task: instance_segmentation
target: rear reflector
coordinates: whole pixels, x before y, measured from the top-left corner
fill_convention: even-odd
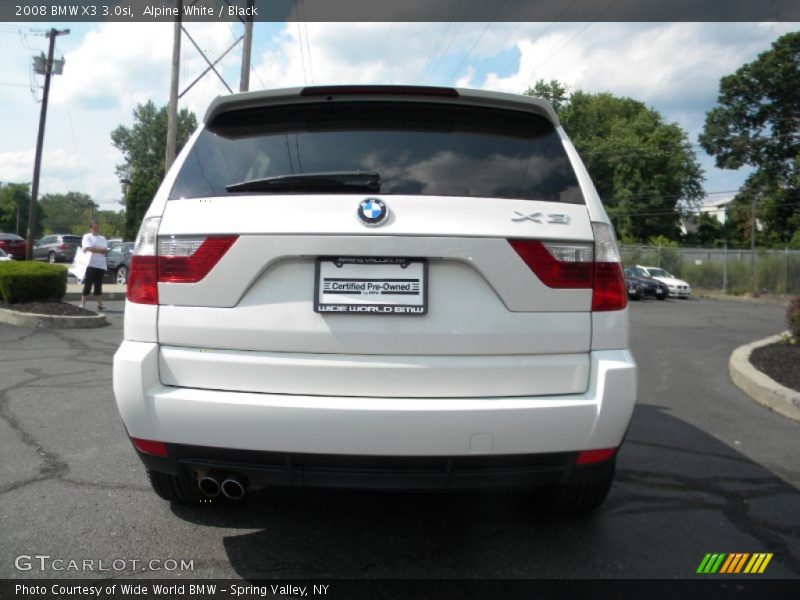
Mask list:
[[[131,438],[132,443],[136,449],[143,453],[163,457],[168,457],[166,445],[162,442],[150,440],[146,440],[135,438]]]
[[[595,240],[595,261],[593,288],[592,311],[612,311],[624,309],[627,305],[627,294],[621,262],[621,257],[617,245],[613,227],[606,223],[592,222],[592,228]]]
[[[130,268],[127,283],[126,297],[128,301],[140,304],[150,304],[154,305],[158,304],[158,294],[157,283],[158,279],[157,264],[157,257],[148,255],[146,256],[134,255],[131,259]]]
[[[610,449],[587,450],[579,452],[576,465],[587,465],[606,461],[612,458],[616,452],[616,448],[608,448]]]
[[[608,311],[621,310],[627,306],[627,294],[622,269],[619,263],[596,262],[594,266],[594,278],[592,300],[592,311]]]

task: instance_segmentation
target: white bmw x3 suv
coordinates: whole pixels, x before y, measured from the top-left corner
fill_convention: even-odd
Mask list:
[[[636,396],[636,365],[630,352],[626,292],[613,229],[584,166],[548,103],[528,97],[463,89],[390,86],[336,86],[254,92],[217,98],[169,172],[146,214],[137,239],[128,282],[123,341],[114,358],[114,393],[125,427],[157,493],[169,501],[198,502],[208,496],[241,497],[248,490],[276,484],[394,489],[466,489],[515,486],[544,488],[539,497],[566,511],[587,511],[603,503],[613,480],[615,458],[631,418]]]

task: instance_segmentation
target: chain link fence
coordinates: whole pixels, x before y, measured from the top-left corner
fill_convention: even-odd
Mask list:
[[[708,248],[681,248],[661,246],[620,246],[623,265],[659,266],[677,277],[685,280],[694,288],[723,291],[727,293],[740,294],[756,290],[760,293],[789,294],[800,294],[800,250],[756,249],[753,253],[748,249]]]

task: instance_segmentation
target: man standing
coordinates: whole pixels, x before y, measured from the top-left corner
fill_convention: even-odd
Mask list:
[[[91,288],[94,287],[94,294],[98,311],[102,312],[104,308],[102,301],[102,282],[107,268],[106,255],[108,251],[108,243],[105,237],[99,234],[99,223],[93,219],[90,223],[91,231],[83,236],[81,247],[83,252],[89,253],[89,259],[84,279],[84,285],[80,303],[80,307],[85,307],[86,296],[90,293]]]

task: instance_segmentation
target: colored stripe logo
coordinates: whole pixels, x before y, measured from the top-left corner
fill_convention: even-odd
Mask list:
[[[765,572],[767,566],[773,557],[773,553],[707,553],[704,557],[697,569],[696,573],[701,574],[760,574]]]

